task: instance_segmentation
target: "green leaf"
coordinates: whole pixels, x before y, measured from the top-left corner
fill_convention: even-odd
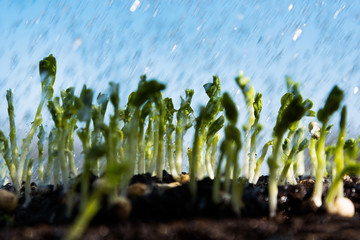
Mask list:
[[[203,85],[204,88],[209,98],[219,97],[221,94],[221,90],[220,81],[218,77],[219,76],[215,76],[217,75],[213,76],[213,82],[211,83],[207,83]]]
[[[140,82],[137,90],[131,100],[130,103],[132,105],[140,108],[146,101],[152,97],[158,98],[158,95],[161,91],[165,89],[165,85],[156,81],[156,80],[145,81],[143,77]]]
[[[175,109],[171,98],[166,98],[164,99],[165,109],[165,119],[170,123],[172,122],[173,118],[173,116],[176,111]]]
[[[223,95],[221,103],[223,107],[225,110],[226,117],[231,123],[235,125],[237,123],[238,117],[238,112],[235,104],[230,96],[226,91]]]
[[[306,139],[303,139],[298,148],[298,152],[300,152],[307,148],[308,148],[309,144],[309,139],[305,138]]]
[[[358,151],[359,150],[358,147],[356,140],[353,138],[349,138],[351,139],[346,140],[344,144],[344,150],[347,155],[352,159],[355,159],[357,157]]]
[[[55,77],[57,68],[55,56],[54,58],[52,54],[50,54],[50,55],[39,62],[39,69],[40,75],[45,77],[52,76],[54,79]]]
[[[335,86],[331,91],[325,103],[325,106],[318,111],[317,116],[318,120],[324,123],[325,122],[327,122],[331,115],[336,111],[337,111],[340,106],[340,104],[344,97],[344,92],[337,86]]]
[[[110,101],[116,110],[117,108],[118,110],[120,101],[119,96],[119,84],[117,83],[111,82],[109,83],[110,87]]]
[[[245,98],[246,102],[248,106],[251,104],[252,104],[254,98],[255,92],[254,88],[252,87],[250,83],[250,79],[247,77],[243,76],[243,73],[241,72],[238,77],[235,78],[235,80],[238,85],[242,91],[243,94]]]
[[[345,129],[346,125],[346,119],[347,109],[345,105],[342,109],[341,113],[340,126],[341,129]]]
[[[258,92],[257,92],[255,96],[254,103],[253,101],[254,115],[256,120],[258,121],[260,117],[260,115],[262,108],[262,94]]]
[[[291,93],[284,95],[281,100],[282,105],[279,111],[279,116],[278,114],[277,122],[274,128],[274,132],[275,136],[281,136],[291,125],[297,121],[299,121],[312,106],[312,102],[307,99],[303,103],[301,95],[295,96]]]
[[[240,150],[242,146],[241,137],[241,133],[239,129],[232,125],[227,125],[225,128],[225,136],[226,140],[233,141],[235,142],[237,150],[238,151]]]
[[[290,139],[289,138],[285,138],[283,143],[282,146],[283,151],[286,152],[290,147]]]
[[[209,127],[207,134],[207,138],[206,141],[210,140],[220,129],[224,126],[225,118],[222,114],[220,117],[213,122],[212,123]]]
[[[142,108],[140,114],[140,118],[139,120],[141,124],[144,124],[146,118],[151,112],[153,108],[153,103],[151,101],[147,101]]]
[[[85,122],[90,120],[91,119],[92,105],[93,96],[93,92],[92,90],[87,88],[86,85],[84,85],[81,92],[80,97],[75,100],[75,104],[78,110],[77,112],[77,116],[79,120]]]

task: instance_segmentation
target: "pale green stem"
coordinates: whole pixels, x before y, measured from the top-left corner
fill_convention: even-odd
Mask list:
[[[83,210],[77,217],[71,227],[68,234],[65,239],[68,240],[75,240],[80,238],[82,234],[86,229],[90,222],[100,209],[100,197],[96,194],[94,193],[84,208],[84,212]]]
[[[177,124],[175,130],[175,157],[176,169],[179,175],[180,174],[182,173],[182,164],[183,158],[182,160],[183,150],[183,130],[184,124],[182,119],[180,118],[177,119]]]
[[[62,175],[62,180],[64,192],[66,192],[68,189],[69,173],[69,169],[67,163],[66,165],[65,146],[65,141],[66,143],[65,134],[65,130],[61,129],[59,129],[58,132],[58,153],[57,158],[58,156],[58,162],[60,163]]]
[[[32,171],[33,159],[32,157],[29,161],[27,168],[26,180],[25,185],[25,198],[24,207],[25,207],[30,203],[31,199],[31,194],[30,196],[31,190],[31,181]]]
[[[250,153],[249,164],[249,175],[248,179],[251,180],[254,178],[256,163],[255,159],[256,155],[256,126],[255,124],[251,127],[253,134],[252,132],[251,139]]]
[[[313,138],[311,138],[309,148],[310,155],[313,165],[313,171],[312,173],[314,177],[316,175],[317,167],[317,162],[318,162],[316,154],[316,144],[317,140]]]
[[[21,155],[16,174],[16,180],[14,184],[18,197],[20,193],[20,191],[23,173],[26,157],[28,153],[29,149],[29,146],[38,126],[41,124],[42,120],[41,115],[41,111],[45,101],[47,98],[49,93],[49,89],[45,94],[42,94],[42,97],[39,105],[36,112],[35,119],[29,132],[26,138],[25,138],[21,147]]]
[[[209,141],[208,141],[206,145],[205,160],[206,168],[208,175],[210,179],[214,179],[214,173],[211,162],[211,152],[213,144],[213,140]]]
[[[277,203],[278,188],[277,181],[277,177],[278,163],[279,153],[280,147],[282,143],[282,136],[279,137],[274,139],[275,143],[275,148],[273,149],[273,153],[272,157],[268,159],[269,171],[269,208],[270,212],[269,216],[272,217],[276,217]]]
[[[176,166],[174,158],[174,147],[172,141],[173,143],[173,135],[171,130],[169,129],[167,130],[166,139],[166,147],[167,145],[166,154],[166,158],[169,164],[170,172],[170,174],[174,177],[172,178],[178,179],[179,177],[178,173],[177,172]],[[169,124],[167,127],[169,128]]]
[[[324,121],[320,133],[320,138],[318,142],[317,151],[316,149],[317,163],[316,178],[314,190],[312,197],[312,200],[316,207],[320,207],[322,204],[322,199],[323,183],[323,179],[325,171],[326,163],[325,142],[325,135],[326,131],[327,121]]]
[[[335,179],[335,176],[339,173],[341,173],[344,168],[344,151],[343,149],[345,141],[345,132],[346,134],[345,128],[342,128],[339,134],[338,139],[335,150],[334,157],[334,161],[335,165],[333,179]],[[343,197],[344,192],[343,187],[343,182],[341,178],[340,182],[341,181],[337,188],[336,187],[337,194],[336,192],[338,198]]]
[[[224,154],[225,153],[221,152],[218,163],[216,170],[216,174],[214,180],[213,186],[212,197],[214,203],[217,204],[219,203],[219,194],[220,190],[221,174],[221,166],[224,158]]]
[[[197,182],[196,182],[198,178],[197,174],[198,172],[197,168],[198,166],[198,162],[200,161],[201,153],[201,133],[202,123],[198,123],[195,128],[195,134],[191,158],[190,177],[190,191],[194,199],[196,198],[197,188]]]
[[[285,163],[280,175],[278,182],[279,185],[284,185],[287,175],[294,158],[295,153],[296,152],[292,150],[289,155]]]
[[[217,150],[219,139],[219,134],[216,133],[214,137],[213,142],[211,148],[212,148],[211,151],[210,159],[211,163],[212,169],[215,170],[215,164],[216,160]]]
[[[145,172],[145,158],[144,145],[143,140],[144,142],[144,122],[141,122],[139,125],[138,143],[138,174],[144,174]]]

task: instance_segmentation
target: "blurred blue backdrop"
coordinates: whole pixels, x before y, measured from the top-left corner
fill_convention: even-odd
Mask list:
[[[360,133],[360,79],[360,1],[349,0],[329,1],[292,1],[288,0],[252,1],[229,0],[225,1],[147,1],[140,0],[124,1],[69,1],[41,1],[1,0],[0,5],[0,78],[0,125],[4,132],[8,132],[7,106],[5,96],[6,90],[12,88],[14,93],[18,132],[26,132],[35,114],[40,95],[40,79],[38,75],[38,61],[51,53],[57,58],[58,70],[54,93],[73,85],[79,93],[84,83],[98,92],[107,92],[109,81],[120,82],[122,105],[126,104],[128,94],[136,88],[140,75],[145,73],[151,78],[155,78],[167,85],[164,95],[172,97],[177,108],[185,88],[195,89],[194,110],[208,101],[202,85],[212,80],[212,75],[217,74],[222,82],[223,91],[227,91],[236,99],[241,115],[240,124],[245,123],[246,111],[244,101],[233,79],[241,70],[251,79],[255,89],[263,94],[263,110],[260,121],[265,127],[261,141],[269,140],[280,103],[280,97],[286,90],[284,76],[288,75],[300,82],[303,96],[314,101],[314,110],[318,110],[332,87],[337,83],[346,93],[344,104],[348,105],[348,135],[354,137]],[[46,124],[51,122],[45,108],[44,115]],[[331,122],[338,125],[336,116]]]

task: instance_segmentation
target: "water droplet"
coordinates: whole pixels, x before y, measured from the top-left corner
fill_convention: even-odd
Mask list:
[[[288,8],[288,11],[291,11],[293,8],[293,4],[291,3]]]
[[[293,37],[293,41],[296,41],[300,36],[302,32],[303,31],[299,28],[295,30]]]
[[[360,88],[356,86],[355,88],[354,86],[354,90],[353,93],[356,94],[358,93],[359,89]]]
[[[130,8],[130,10],[131,12],[135,12],[140,5],[142,3],[138,0],[135,0],[133,4]]]

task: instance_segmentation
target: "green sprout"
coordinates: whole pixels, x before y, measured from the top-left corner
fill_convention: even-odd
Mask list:
[[[211,161],[205,162],[207,160],[203,156],[204,143],[206,144],[206,148],[211,148],[212,141],[206,141],[209,131],[210,127],[216,120],[218,113],[222,110],[221,105],[222,98],[221,97],[221,90],[220,81],[218,76],[213,76],[213,82],[205,84],[204,88],[209,98],[209,100],[205,108],[205,114],[201,123],[200,130],[199,146],[200,152],[199,158],[197,161],[198,167],[197,177],[201,179],[207,174],[210,178],[214,176],[214,171],[211,165]]]
[[[130,121],[129,129],[127,133],[129,137],[128,141],[129,153],[128,160],[131,164],[130,165],[130,172],[133,173],[135,169],[135,163],[134,159],[137,159],[137,137],[139,136],[138,131],[139,126],[140,110],[141,108],[148,100],[153,99],[157,108],[159,111],[159,121],[158,130],[159,138],[158,145],[153,147],[158,148],[158,154],[156,157],[156,176],[162,180],[162,173],[164,166],[164,146],[165,124],[165,105],[161,95],[161,91],[165,89],[165,85],[160,83],[155,80],[151,80],[147,81],[145,74],[141,79],[139,83],[137,91],[134,93],[129,102],[130,106],[133,110],[133,116]],[[133,175],[129,175],[128,177],[129,181],[132,176]]]
[[[238,179],[241,170],[240,169],[238,161],[238,156],[242,146],[241,137],[241,132],[236,126],[238,118],[238,112],[235,104],[228,93],[224,93],[222,99],[222,105],[225,110],[225,115],[229,123],[225,129],[225,139],[227,139],[226,152],[227,162],[231,163],[225,165],[232,165],[232,190],[231,201],[232,207],[235,213],[240,214],[241,201],[242,193],[241,194],[243,185]],[[227,180],[229,175],[229,167],[225,169],[225,191],[228,191],[228,184]]]
[[[69,156],[73,156],[73,139],[72,132],[70,135],[70,131],[73,132],[76,121],[76,112],[74,90],[73,88],[69,88],[61,92],[61,104],[60,102],[60,98],[56,97],[52,100],[48,102],[48,109],[52,116],[56,130],[57,148],[57,153],[55,161],[56,165],[61,167],[53,170],[58,171],[61,169],[62,181],[65,192],[68,187],[68,182],[70,178],[70,171],[76,171],[74,158]]]
[[[44,177],[44,167],[43,163],[44,159],[44,147],[45,135],[45,131],[42,125],[40,125],[38,135],[37,135],[39,140],[38,141],[38,177],[40,182],[43,183]]]
[[[220,172],[223,159],[226,157],[225,170],[225,180],[224,184],[225,192],[230,194],[230,179],[232,179],[231,198],[231,204],[233,209],[235,213],[240,214],[241,202],[242,194],[243,182],[238,179],[240,173],[240,169],[238,159],[239,152],[242,146],[241,139],[241,135],[240,131],[236,126],[238,118],[238,112],[235,104],[228,93],[224,93],[222,97],[222,105],[225,111],[225,116],[229,123],[225,128],[225,139],[221,146],[221,153],[216,171],[216,175],[214,180],[213,191],[213,200],[216,204],[219,202],[220,180]]]
[[[263,147],[262,150],[261,156],[256,160],[256,164],[254,174],[254,176],[251,182],[251,183],[256,184],[261,175],[261,167],[264,160],[266,156],[268,149],[270,145],[273,145],[273,140],[269,140],[271,141],[266,142]]]
[[[292,144],[291,149],[288,155],[287,156],[284,166],[282,170],[278,181],[280,185],[283,185],[287,177],[291,184],[296,184],[295,175],[294,177],[294,172],[289,176],[288,177],[289,170],[291,170],[290,166],[294,163],[296,155],[300,152],[304,150],[308,145],[308,139],[304,138],[303,138],[305,130],[304,126],[303,128],[299,128],[295,131],[294,136],[292,139]]]
[[[10,133],[9,135],[10,139],[10,143],[12,160],[11,160],[14,165],[15,168],[17,168],[18,162],[18,148],[16,142],[16,135],[15,118],[13,100],[13,95],[11,90],[7,90],[6,98],[8,103],[8,111],[10,127]],[[15,177],[13,174],[12,177],[13,182],[15,181]]]
[[[173,123],[173,118],[174,114],[176,111],[175,109],[171,98],[165,98],[164,101],[166,112],[165,114],[166,126],[165,136],[166,140],[166,158],[165,158],[168,163],[170,169],[170,173],[175,179],[179,179],[179,176],[175,165],[174,154],[173,133],[175,129],[175,127]]]
[[[92,112],[93,130],[91,134],[91,146],[94,147],[101,144],[101,143],[103,136],[102,131],[102,127],[104,123],[104,119],[107,107],[109,101],[109,97],[105,94],[103,94],[99,93],[96,99],[98,105],[92,105]],[[94,166],[93,173],[98,176],[100,176],[100,157],[95,160]],[[74,131],[70,131],[71,134]]]
[[[239,75],[235,80],[242,92],[244,96],[247,107],[248,113],[248,121],[244,127],[245,131],[245,137],[246,139],[244,149],[244,159],[243,176],[246,178],[251,179],[250,177],[254,175],[253,172],[255,168],[255,163],[253,158],[251,163],[249,162],[250,160],[249,154],[251,150],[251,130],[253,125],[255,121],[255,117],[254,112],[255,106],[253,105],[254,101],[255,91],[253,87],[250,82],[249,78],[244,76],[241,71]],[[256,110],[260,115],[261,107],[261,102]],[[252,167],[249,166],[252,165]]]
[[[192,98],[194,94],[194,90],[185,89],[185,99],[181,97],[181,100],[180,107],[177,111],[175,133],[175,161],[177,173],[180,174],[182,173],[183,149],[183,139],[186,132],[192,125],[191,116],[193,112],[193,110],[190,105],[191,103]]]
[[[316,151],[317,160],[316,173],[316,178],[314,191],[312,196],[312,200],[316,207],[320,207],[322,204],[322,198],[321,200],[323,185],[323,177],[325,172],[326,162],[325,147],[325,143],[327,124],[329,120],[331,115],[336,111],[337,111],[344,96],[343,91],[336,86],[335,86],[330,93],[325,103],[324,107],[319,110],[317,114],[317,118],[322,124],[322,125]]]
[[[53,164],[54,158],[56,155],[56,148],[57,150],[56,141],[56,128],[53,128],[50,132],[48,136],[48,155],[47,164],[44,175],[43,183],[45,184],[49,184],[50,182],[51,175],[54,169],[54,173],[53,175],[55,184],[57,184],[60,182],[59,178],[59,172],[57,171],[58,167],[55,166],[55,164]]]
[[[89,181],[90,173],[92,166],[92,156],[89,154],[91,145],[90,127],[92,107],[93,91],[84,85],[82,89],[79,97],[75,99],[75,106],[77,110],[77,117],[80,122],[84,122],[85,126],[77,131],[77,135],[82,143],[83,148],[84,156],[81,185],[81,209],[83,210],[88,201],[89,195]],[[61,141],[58,147],[58,151],[61,157],[58,159],[63,159],[65,156],[63,150],[61,149],[65,147],[65,142]],[[66,168],[67,167],[62,165],[62,168]],[[59,162],[62,163],[62,161]],[[65,173],[68,174],[68,172]]]
[[[277,173],[279,166],[279,159],[280,147],[282,143],[282,138],[285,133],[292,125],[296,123],[310,110],[312,106],[312,102],[308,99],[303,101],[302,97],[298,91],[292,91],[294,92],[289,92],[283,95],[281,99],[281,105],[273,132],[274,142],[274,146],[272,154],[268,159],[269,171],[269,197],[270,217],[274,217],[276,215],[277,201],[278,190],[277,183]]]
[[[215,121],[218,114],[222,109],[221,106],[221,92],[220,81],[218,76],[213,76],[213,82],[204,84],[204,88],[209,98],[209,100],[205,107],[202,107],[199,115],[196,119],[195,129],[195,133],[192,152],[191,158],[190,173],[190,184],[192,193],[195,194],[196,192],[196,179],[201,179],[207,175],[210,176],[214,176],[213,170],[210,166],[212,162],[208,162],[208,168],[206,165],[204,155],[204,145],[206,144],[206,140],[210,125]],[[206,175],[206,171],[211,171],[209,172]],[[210,142],[207,143],[211,144]]]
[[[151,144],[146,146],[146,150],[145,152],[144,144],[144,134],[145,120],[149,115],[149,122],[148,120],[149,125],[153,123],[151,122],[150,118],[150,115],[152,111],[153,106],[151,101],[147,101],[144,105],[141,110],[140,116],[139,119],[139,124],[138,145],[138,154],[139,152],[138,159],[138,173],[140,174],[144,174],[145,172],[145,158],[148,159],[151,157],[148,155],[146,157],[146,152],[147,150],[148,152],[151,148]],[[146,134],[145,141],[147,144],[148,142],[148,137]],[[147,131],[147,134],[152,134],[150,129],[148,133]],[[153,126],[148,126],[149,129],[149,127],[151,128]]]
[[[190,149],[191,153],[191,158],[189,158],[190,166],[189,164],[190,179],[190,183],[189,188],[190,186],[190,191],[193,197],[196,197],[197,187],[196,183],[197,179],[197,174],[198,162],[200,161],[201,157],[201,148],[202,148],[200,139],[201,129],[205,116],[205,107],[201,107],[199,116],[196,118],[195,131],[194,139],[193,143],[193,147],[194,148]]]
[[[222,115],[212,123],[209,127],[209,128],[206,139],[206,143],[205,162],[206,168],[210,178],[214,180],[214,160],[216,155],[216,151],[217,143],[219,138],[218,133],[219,130],[223,128],[225,120],[225,117]],[[214,157],[213,158],[213,159],[210,158]]]
[[[16,157],[16,148],[13,143],[12,152],[15,156],[12,156],[14,161],[18,163],[14,163],[16,169],[16,175],[15,179],[13,183],[19,197],[22,182],[24,174],[24,170],[26,166],[26,160],[28,156],[29,146],[34,135],[37,129],[42,122],[41,112],[45,101],[50,99],[53,94],[53,85],[55,80],[56,70],[56,59],[51,54],[39,62],[39,69],[41,80],[42,87],[41,100],[36,111],[35,118],[33,122],[30,130],[27,136],[23,140],[21,148],[20,160],[14,159]],[[10,124],[12,129],[10,133],[12,140],[15,136],[15,127]],[[9,114],[12,115],[13,111],[9,109]],[[14,119],[11,116],[10,119]]]
[[[315,173],[317,168],[317,164],[316,147],[317,140],[320,138],[320,130],[321,130],[320,126],[317,122],[313,121],[309,123],[308,128],[311,137],[310,140],[309,148],[310,156],[312,161],[313,167],[313,173],[312,173],[315,177]]]
[[[255,179],[256,166],[258,161],[257,162],[255,158],[256,156],[256,138],[258,134],[262,129],[262,125],[260,124],[259,123],[260,114],[262,109],[262,94],[260,93],[256,93],[255,98],[253,104],[254,112],[253,110],[255,119],[253,124],[251,127],[251,137],[250,148],[249,169],[249,182],[252,183],[256,183],[255,180],[257,181],[257,179]]]
[[[355,139],[353,138],[349,138],[351,139],[346,140],[344,144],[344,159],[345,163],[348,163],[353,161],[357,158],[359,150],[359,147]]]

